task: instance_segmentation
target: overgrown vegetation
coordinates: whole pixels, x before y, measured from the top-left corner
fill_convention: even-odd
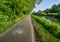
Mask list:
[[[41,11],[40,9],[38,12],[34,12],[31,14],[33,14],[32,18],[33,16],[33,21],[37,29],[39,34],[40,34],[41,38],[42,40],[43,38],[42,42],[60,42],[60,11],[59,13],[60,9],[60,4],[56,4],[54,5],[50,8],[46,8],[48,9]]]
[[[50,8],[48,8],[42,11],[40,10],[37,12],[33,12],[32,14],[39,16],[41,16],[46,17],[46,18],[58,23],[60,23],[60,11],[59,13],[60,9],[60,4],[55,4]]]
[[[19,20],[23,18],[24,16],[25,18],[25,15],[29,14],[31,12],[35,5],[36,0],[0,0],[0,34],[6,30],[14,24]]]
[[[60,42],[59,39],[60,41],[60,35],[59,37],[60,33],[59,35],[60,31],[60,25],[56,23],[45,19],[45,18],[33,15],[33,21],[35,25],[36,26],[39,33],[42,37],[41,38],[43,42]]]

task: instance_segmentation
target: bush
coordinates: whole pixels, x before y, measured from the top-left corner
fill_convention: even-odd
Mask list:
[[[60,34],[59,35],[60,29],[60,25],[54,22],[50,21],[38,16],[33,16],[33,18],[40,24],[44,26],[42,27],[46,27],[45,28],[51,35],[55,36],[57,33],[58,37],[56,38],[58,38]]]

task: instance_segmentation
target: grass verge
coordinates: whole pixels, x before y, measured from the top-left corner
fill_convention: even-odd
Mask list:
[[[2,34],[4,32],[16,23],[21,20],[28,15],[21,15],[21,16],[13,20],[9,21],[5,22],[7,21],[3,22],[0,22],[0,34]]]
[[[47,26],[48,28],[50,27],[48,25],[45,24],[49,24],[50,25],[46,20],[43,20],[41,17],[35,16],[33,14],[32,18],[34,25],[35,23],[36,30],[37,30],[39,34],[41,39],[39,39],[43,42],[60,42],[60,39],[55,38],[50,32],[49,34],[49,31],[50,29],[49,30],[45,27]],[[41,22],[44,21],[45,21],[45,22],[45,23]],[[44,24],[46,25],[44,27],[43,23]],[[55,31],[51,31],[54,33]],[[49,28],[53,28],[54,27],[51,27]],[[55,29],[51,29],[53,30]],[[58,31],[56,31],[56,32],[57,32]]]

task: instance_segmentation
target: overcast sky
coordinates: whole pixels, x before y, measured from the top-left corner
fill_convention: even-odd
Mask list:
[[[60,3],[60,0],[43,0],[38,6],[36,3],[36,6],[33,11],[44,10],[48,8],[51,8],[53,6],[51,5],[58,4]]]

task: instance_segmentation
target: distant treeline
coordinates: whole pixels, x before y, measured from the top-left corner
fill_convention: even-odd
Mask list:
[[[60,4],[56,5],[57,4],[54,5],[50,8],[47,9],[43,11],[39,10],[38,12],[33,12],[32,14],[40,16],[47,16],[54,17],[58,19],[60,19]]]

